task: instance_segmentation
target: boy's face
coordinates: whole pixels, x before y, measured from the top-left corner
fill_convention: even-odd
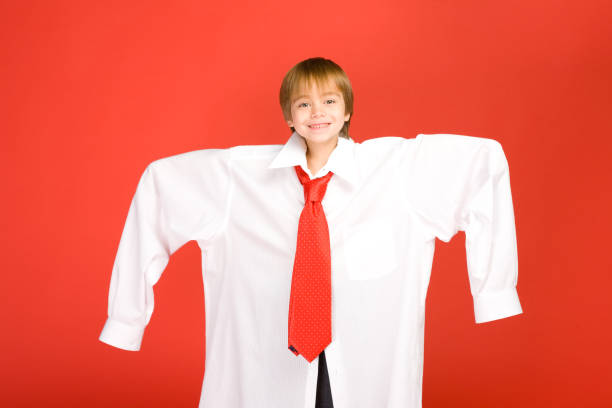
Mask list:
[[[340,91],[333,83],[329,83],[324,89],[318,89],[315,83],[310,89],[304,88],[294,97],[291,107],[291,112],[292,120],[287,121],[288,125],[294,128],[298,134],[305,138],[309,143],[324,144],[336,139],[345,122],[349,120],[350,114],[345,112],[345,106],[343,97]]]

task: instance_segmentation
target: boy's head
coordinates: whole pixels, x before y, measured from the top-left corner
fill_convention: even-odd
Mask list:
[[[349,138],[348,130],[353,112],[353,94],[351,84],[345,72],[333,61],[320,57],[315,57],[299,62],[285,75],[281,85],[279,97],[283,115],[292,131],[302,132],[297,127],[314,132],[320,131],[305,127],[310,124],[324,122],[326,117],[336,119],[332,125],[340,128],[337,136]],[[336,95],[326,93],[335,91]],[[316,101],[312,100],[313,96],[317,97]],[[298,98],[305,95],[306,97]]]

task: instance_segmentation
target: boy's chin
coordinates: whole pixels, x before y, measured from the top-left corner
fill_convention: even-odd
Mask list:
[[[316,143],[318,144],[323,143],[327,143],[335,140],[339,137],[339,133],[328,133],[314,134],[310,132],[305,134],[301,134],[298,132],[308,143]]]

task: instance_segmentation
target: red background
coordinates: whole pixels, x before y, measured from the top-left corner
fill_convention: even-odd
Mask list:
[[[466,268],[463,232],[447,244],[438,241],[427,302],[423,407],[611,407],[611,268],[609,243],[611,183],[612,42],[611,11],[607,1],[380,1],[364,3],[316,0],[304,2],[268,2],[128,1],[3,1],[0,6],[2,230],[3,273],[0,315],[2,323],[1,401],[3,406],[65,406],[196,407],[204,371],[204,301],[198,246],[192,241],[175,253],[155,289],[156,308],[139,353],[115,349],[97,340],[105,320],[111,269],[129,205],[141,172],[154,159],[192,150],[247,144],[284,144],[290,134],[277,103],[282,76],[299,60],[320,55],[338,62],[351,78],[356,100],[351,129],[355,141],[390,135],[412,138],[419,133],[454,133],[492,138],[501,142],[509,162],[517,228],[519,261],[518,291],[525,314],[476,326]]]

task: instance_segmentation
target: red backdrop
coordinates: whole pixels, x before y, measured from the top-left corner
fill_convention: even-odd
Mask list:
[[[1,247],[4,265],[0,313],[2,328],[1,406],[67,406],[196,407],[204,369],[204,302],[198,246],[192,241],[175,253],[155,289],[156,307],[139,353],[118,350],[96,340],[105,321],[110,274],[129,204],[142,170],[154,159],[192,150],[247,144],[282,144],[290,137],[277,101],[282,76],[299,60],[320,55],[338,62],[351,77],[356,99],[351,129],[355,141],[390,135],[413,138],[417,133],[454,133],[491,138],[501,141],[509,161],[518,237],[519,269],[518,291],[525,314],[476,326],[467,277],[463,232],[447,244],[438,241],[427,302],[423,406],[428,407],[610,407],[611,269],[609,242],[611,183],[612,42],[611,11],[607,1],[378,1],[362,5],[352,2],[315,0],[307,2],[249,2],[147,1],[3,1],[0,7],[2,221]]]

